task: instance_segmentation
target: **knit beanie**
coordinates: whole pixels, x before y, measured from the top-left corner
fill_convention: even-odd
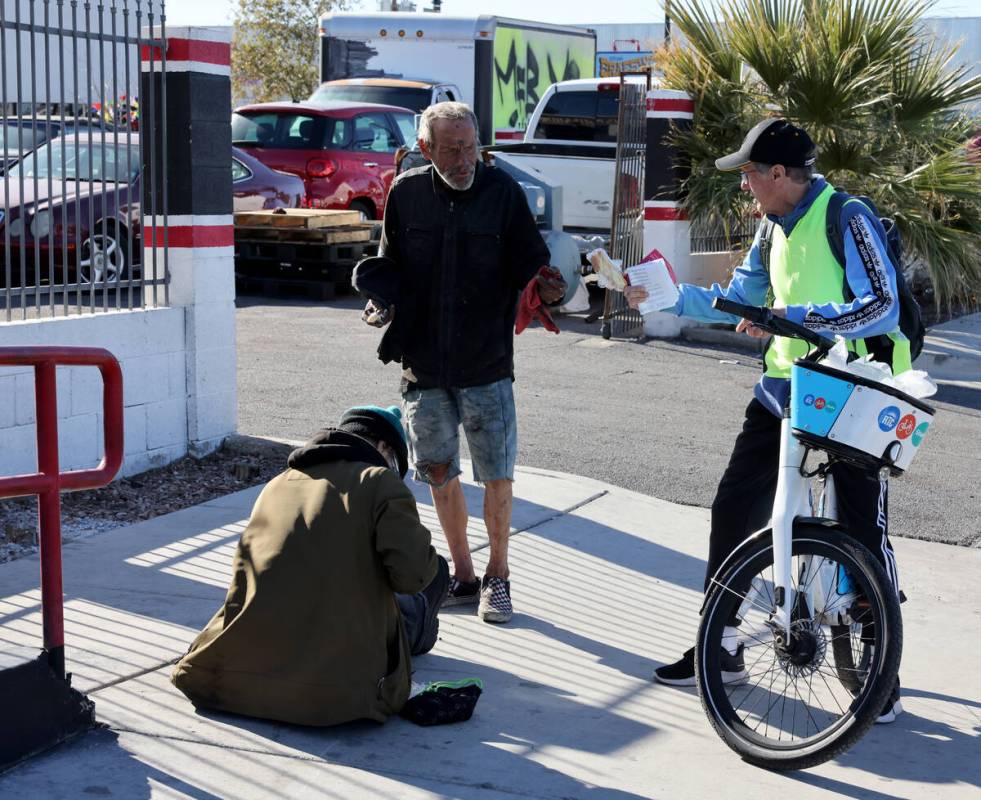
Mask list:
[[[375,442],[382,441],[388,444],[396,453],[400,476],[404,478],[408,470],[408,452],[406,435],[401,422],[401,411],[396,405],[385,408],[374,406],[356,406],[345,411],[338,424],[339,429],[361,436]]]

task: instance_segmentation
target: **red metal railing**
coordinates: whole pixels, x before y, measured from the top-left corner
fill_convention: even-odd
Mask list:
[[[64,632],[61,545],[60,492],[100,487],[109,483],[118,471],[123,459],[123,399],[122,376],[118,361],[105,349],[79,347],[0,347],[0,366],[33,366],[35,371],[35,392],[38,469],[36,473],[0,478],[0,498],[33,495],[38,495],[40,562],[44,648],[52,668],[60,677],[64,677]],[[101,371],[103,384],[104,435],[105,452],[98,468],[61,473],[59,467],[56,366],[95,366]]]

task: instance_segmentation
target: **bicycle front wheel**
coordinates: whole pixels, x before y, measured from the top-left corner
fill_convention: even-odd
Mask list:
[[[869,729],[885,705],[897,680],[902,644],[902,627],[898,598],[881,565],[864,546],[840,531],[817,525],[803,525],[794,532],[792,571],[795,602],[789,640],[773,621],[774,593],[772,540],[764,538],[710,587],[696,643],[696,675],[702,704],[717,734],[745,760],[768,769],[789,770],[815,766],[846,750]],[[728,672],[722,673],[723,643],[732,649],[732,636],[724,637],[725,628],[735,623],[744,673],[734,677],[731,657],[726,659]],[[849,596],[838,596],[826,578],[843,572],[850,577]]]

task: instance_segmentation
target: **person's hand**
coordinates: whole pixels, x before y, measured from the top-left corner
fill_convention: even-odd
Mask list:
[[[627,285],[624,290],[624,295],[630,308],[637,310],[640,304],[644,302],[648,297],[648,292],[646,288],[642,286]]]
[[[372,300],[368,300],[361,317],[364,322],[371,326],[381,328],[388,324],[394,318],[394,306],[382,307],[378,306]]]
[[[543,303],[548,304],[556,303],[564,297],[568,287],[562,276],[560,271],[556,268],[551,266],[544,266],[539,272],[536,277],[538,294]]]
[[[772,334],[754,325],[749,321],[745,319],[741,319],[736,328],[736,332],[744,332],[752,338],[766,338]],[[782,318],[786,318],[786,309],[782,307],[775,307],[771,309],[772,315]]]

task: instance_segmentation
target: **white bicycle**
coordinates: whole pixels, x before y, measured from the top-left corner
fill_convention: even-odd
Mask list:
[[[835,519],[835,492],[828,466],[838,458],[896,475],[902,473],[917,450],[935,411],[929,406],[894,389],[820,364],[835,342],[772,314],[769,309],[716,300],[715,307],[746,319],[773,334],[804,340],[815,348],[793,366],[790,406],[782,421],[778,479],[770,527],[752,534],[732,553],[712,578],[705,598],[695,651],[697,683],[702,705],[719,736],[746,761],[773,770],[803,769],[822,763],[849,748],[874,724],[896,685],[902,649],[902,623],[897,593],[880,562]],[[745,664],[744,678],[736,683],[723,680],[722,647],[730,644],[734,625]],[[824,450],[828,460],[808,472],[806,465],[808,453]],[[811,477],[822,485],[816,511],[812,511]]]

